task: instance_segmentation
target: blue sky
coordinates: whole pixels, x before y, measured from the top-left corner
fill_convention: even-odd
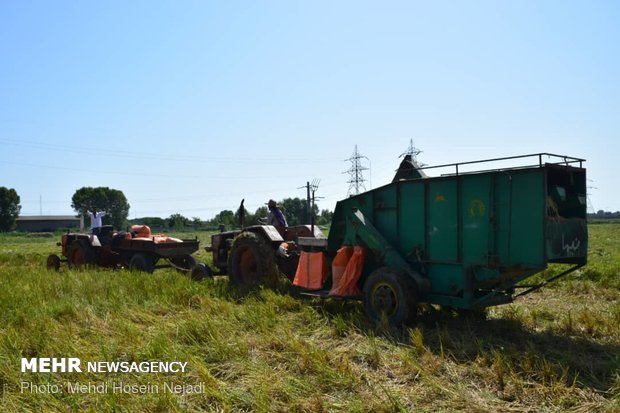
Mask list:
[[[235,209],[242,197],[252,211],[270,198],[305,197],[304,182],[320,178],[320,208],[331,209],[348,191],[347,161],[356,145],[368,159],[367,189],[389,182],[410,139],[423,151],[419,159],[429,165],[539,152],[559,153],[587,159],[591,209],[620,210],[620,194],[615,167],[620,159],[620,7],[617,2],[587,1],[321,2],[97,1],[14,1],[0,0],[0,185],[15,188],[22,198],[22,214],[70,214],[70,196],[81,186],[106,186],[122,190],[131,204],[130,217],[182,215],[207,219],[223,209]]]

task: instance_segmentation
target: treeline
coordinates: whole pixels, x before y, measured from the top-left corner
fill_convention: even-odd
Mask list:
[[[188,218],[178,213],[172,215],[167,218],[155,217],[147,217],[128,220],[130,204],[122,191],[106,187],[82,187],[75,192],[71,200],[71,206],[76,213],[84,216],[95,207],[99,210],[109,211],[109,214],[103,217],[103,225],[113,225],[115,229],[125,229],[127,225],[140,224],[148,225],[156,230],[171,229],[219,229],[223,226],[228,229],[240,228],[240,211],[226,210],[221,211],[211,219],[204,221],[197,217]],[[312,210],[312,214],[308,214],[306,200],[298,198],[285,198],[277,204],[286,217],[289,226],[311,224],[310,216],[314,216],[314,224],[321,226],[330,225],[332,218],[332,212],[326,209],[320,211],[315,204]],[[0,186],[0,232],[13,231],[21,209],[20,198],[15,189]],[[259,224],[259,219],[267,217],[269,212],[266,205],[258,208],[253,212],[244,209],[244,220],[245,226]]]
[[[601,210],[599,210],[595,213],[591,213],[587,215],[589,219],[620,219],[620,211],[613,212]]]
[[[240,216],[240,210],[222,210],[210,220],[202,220],[197,217],[186,217],[179,213],[173,214],[167,218],[153,217],[147,217],[130,220],[130,224],[144,224],[156,229],[204,229],[211,230],[220,229],[222,225],[227,229],[239,228]],[[310,224],[307,213],[306,201],[299,198],[287,198],[278,203],[279,207],[285,215],[289,226]],[[259,219],[267,217],[269,212],[267,206],[262,206],[251,212],[244,208],[245,215],[244,220],[246,226],[259,224]],[[313,211],[316,226],[317,225],[321,226],[330,225],[333,213],[327,209],[318,211],[320,210],[315,204]]]

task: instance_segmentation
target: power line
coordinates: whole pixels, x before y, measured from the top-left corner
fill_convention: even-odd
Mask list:
[[[31,168],[38,168],[71,171],[105,175],[116,175],[125,176],[130,175],[142,177],[175,178],[173,179],[199,179],[205,177],[202,175],[178,175],[149,173],[141,171],[113,170],[99,170],[78,168],[40,164],[21,162],[15,162],[3,160],[0,160],[0,163],[5,164],[20,166]],[[262,175],[263,176],[249,175],[239,175],[235,176],[227,175],[208,175],[209,179],[228,180],[268,179],[272,179],[272,176]]]
[[[124,171],[102,170],[98,170],[75,168],[69,167],[38,164],[19,162],[13,162],[4,160],[0,160],[0,163],[12,165],[29,167],[60,170],[80,172],[108,175],[119,175],[123,176],[132,175],[143,177],[179,178],[190,179],[196,179],[201,177],[198,175],[175,175],[159,174],[147,173],[135,171]],[[223,177],[219,179],[227,179]]]
[[[141,151],[137,152],[117,150],[70,145],[56,144],[52,144],[44,142],[16,140],[12,139],[2,138],[0,142],[6,145],[51,151],[56,151],[66,153],[72,153],[95,156],[99,158],[103,156],[107,157],[137,159],[156,161],[164,161],[203,162],[241,162],[274,163],[291,162],[295,163],[302,162],[340,162],[340,160],[327,158],[264,158],[216,157],[212,157],[185,155],[177,155],[150,153]]]

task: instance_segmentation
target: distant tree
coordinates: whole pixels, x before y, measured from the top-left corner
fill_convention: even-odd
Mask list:
[[[286,198],[278,203],[287,220],[288,226],[310,224],[307,220],[306,213],[306,201],[299,198]],[[211,227],[217,227],[220,225],[224,225],[229,228],[239,228],[239,217],[240,209],[235,212],[228,210],[223,210],[205,224]],[[248,226],[260,224],[259,219],[266,218],[270,212],[266,206],[260,206],[253,214],[244,208],[245,216],[245,225]],[[318,206],[314,204],[315,223],[318,225],[327,225],[331,222],[331,218],[333,213],[328,210],[322,210],[320,216]]]
[[[258,224],[257,220],[256,215],[246,210],[245,221],[245,226],[249,226]]]
[[[594,214],[588,214],[589,219],[590,218],[605,219],[616,219],[620,218],[620,211],[613,212],[609,211],[599,210]]]
[[[216,227],[220,225],[224,225],[230,228],[236,227],[237,225],[235,218],[235,213],[230,210],[223,210],[214,217],[210,222],[211,226],[215,226]]]
[[[20,198],[15,190],[4,187],[0,187],[0,231],[4,232],[12,230],[15,226],[15,223],[21,209],[20,202]]]
[[[87,215],[86,211],[92,208],[96,208],[99,210],[109,210],[110,214],[103,217],[103,225],[112,225],[118,229],[126,227],[130,206],[123,192],[119,190],[113,189],[106,187],[82,187],[75,192],[72,198],[72,207],[78,214]]]
[[[246,217],[246,225],[258,225],[259,223],[259,219],[267,217],[269,212],[267,207],[266,206],[262,206],[258,208],[257,209],[254,214],[249,217]]]
[[[169,228],[182,229],[184,228],[189,224],[190,220],[182,215],[177,213],[176,214],[172,214],[167,220],[168,226]]]
[[[192,217],[191,221],[194,228],[196,229],[201,227],[202,226],[202,222],[200,218],[198,217]]]
[[[158,217],[142,217],[144,218],[139,218],[131,220],[130,221],[131,223],[136,224],[140,224],[147,225],[151,227],[165,227],[167,226],[167,222],[164,218]]]
[[[287,220],[289,226],[309,224],[308,220],[306,216],[306,200],[298,198],[286,198],[280,202],[279,205],[283,212]],[[318,207],[315,203],[313,210],[315,217],[318,212]]]
[[[334,213],[326,209],[322,210],[321,210],[320,214],[315,218],[315,223],[318,225],[330,225],[332,220],[333,214]]]

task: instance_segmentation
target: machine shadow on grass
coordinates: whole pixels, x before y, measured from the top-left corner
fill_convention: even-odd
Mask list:
[[[584,335],[574,332],[570,334],[559,331],[532,331],[521,320],[513,318],[495,318],[487,319],[464,316],[442,310],[422,308],[413,325],[397,327],[373,323],[364,316],[363,306],[360,302],[341,300],[315,300],[308,303],[320,312],[344,335],[356,332],[369,336],[380,337],[400,346],[413,347],[420,345],[411,339],[418,331],[425,349],[437,357],[446,358],[457,364],[469,364],[482,357],[493,362],[499,351],[504,361],[515,374],[532,377],[544,383],[562,381],[568,386],[574,385],[591,389],[608,397],[612,396],[610,390],[617,384],[617,375],[620,370],[620,346],[612,344],[601,344]],[[346,320],[343,327],[341,320]]]
[[[294,286],[287,279],[281,279],[276,284],[267,287],[278,294],[290,296],[302,301],[324,317],[339,336],[357,333],[365,336],[382,338],[396,345],[414,350],[421,345],[413,337],[417,334],[423,344],[425,350],[439,358],[444,358],[454,363],[466,365],[482,358],[492,365],[499,356],[510,370],[519,376],[544,383],[560,382],[569,387],[573,385],[586,388],[610,397],[610,390],[616,385],[617,375],[620,370],[620,346],[612,344],[602,344],[577,331],[565,332],[548,328],[542,332],[529,329],[524,321],[509,315],[498,318],[485,319],[480,317],[459,315],[453,311],[446,311],[433,306],[422,305],[414,324],[397,327],[376,323],[365,317],[363,305],[360,301],[334,298],[326,299],[311,298],[300,294],[302,290]],[[259,298],[262,287],[254,286],[232,286],[227,282],[215,282],[213,286],[230,299],[240,302],[250,297]]]

